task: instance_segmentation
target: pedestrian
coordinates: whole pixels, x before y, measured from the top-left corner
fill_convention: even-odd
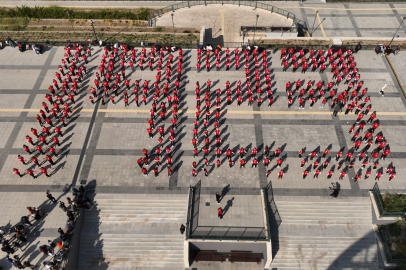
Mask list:
[[[26,216],[22,216],[20,221],[21,221],[22,224],[32,226],[32,223],[30,222],[28,217]]]
[[[23,176],[18,169],[14,168],[13,169],[13,173],[17,174],[20,178]]]
[[[67,212],[68,208],[65,206],[64,202],[60,201],[59,202],[59,207],[62,211]]]
[[[159,167],[157,166],[153,168],[153,170],[155,177],[158,177],[159,173]]]
[[[56,203],[57,203],[57,201],[50,192],[50,190],[47,190],[46,193],[47,197],[51,202]]]
[[[33,178],[34,179],[38,178],[37,177],[34,173],[34,171],[30,169],[27,169],[26,172],[26,174],[31,175]]]
[[[307,176],[309,172],[309,170],[305,169],[307,170],[304,170],[302,174],[303,174],[303,178],[304,180]]]
[[[218,209],[218,218],[222,219],[224,214],[224,212],[222,208],[220,206]]]
[[[25,268],[29,267],[31,269],[35,269],[36,265],[32,265],[28,260],[23,262],[23,267]]]
[[[181,234],[183,235],[185,231],[186,228],[184,224],[181,224],[180,231]]]
[[[284,175],[285,174],[283,170],[281,170],[278,174],[278,180],[282,180]]]
[[[379,92],[383,97],[384,95],[384,93],[387,87],[387,84],[385,84]]]
[[[390,181],[395,178],[396,174],[396,173],[394,170],[391,174],[390,172],[389,178],[389,182]]]
[[[48,154],[45,158],[51,165],[55,165],[55,163],[53,161],[51,156],[49,155]]]
[[[347,172],[343,170],[340,174],[339,180],[343,180],[343,179],[347,174]]]
[[[49,176],[47,168],[43,167],[41,167],[40,170],[42,173],[48,177],[50,177],[50,174]]]
[[[221,194],[217,192],[216,195],[216,200],[217,204],[220,204],[221,198]]]
[[[141,169],[143,174],[144,174],[145,178],[148,174],[148,170],[146,168],[142,167]]]

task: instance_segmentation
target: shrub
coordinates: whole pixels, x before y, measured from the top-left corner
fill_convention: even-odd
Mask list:
[[[383,202],[383,206],[385,211],[388,212],[403,212],[406,204],[406,195],[402,194],[391,194],[387,193],[382,196]]]
[[[148,20],[150,9],[146,8],[142,8],[136,9],[132,11],[126,10],[119,10],[103,9],[95,11],[85,11],[77,10],[70,8],[65,8],[57,6],[41,7],[36,6],[34,7],[23,6],[19,7],[14,8],[0,8],[0,18],[4,18],[11,17],[9,18],[22,17],[32,18],[47,19],[67,19],[68,17],[66,13],[68,11],[72,19],[116,19],[139,20]]]

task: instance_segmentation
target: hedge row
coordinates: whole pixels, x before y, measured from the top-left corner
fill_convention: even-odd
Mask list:
[[[0,17],[23,17],[45,19],[63,19],[68,17],[66,12],[68,11],[71,19],[116,19],[139,20],[148,20],[148,16],[151,10],[147,8],[139,8],[132,11],[124,11],[118,10],[104,9],[92,11],[82,11],[69,8],[65,8],[56,6],[44,7],[37,7],[39,6],[31,7],[24,6],[18,7],[14,8],[0,8]]]

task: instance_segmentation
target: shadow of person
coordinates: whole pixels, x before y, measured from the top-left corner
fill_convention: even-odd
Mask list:
[[[230,190],[230,184],[229,184],[223,188],[221,192],[221,200],[223,199]]]
[[[226,205],[223,210],[224,214],[224,216],[233,205],[233,203],[234,197],[233,197],[229,200],[228,200]]]

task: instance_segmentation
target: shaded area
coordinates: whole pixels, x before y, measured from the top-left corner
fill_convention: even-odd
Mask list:
[[[279,227],[282,222],[280,215],[275,203],[274,198],[272,186],[272,182],[270,181],[263,191],[265,191],[264,195],[266,200],[268,200],[266,202],[268,205],[267,209],[268,211],[268,222],[269,230],[272,246],[272,258],[274,258],[277,253],[279,249]]]

